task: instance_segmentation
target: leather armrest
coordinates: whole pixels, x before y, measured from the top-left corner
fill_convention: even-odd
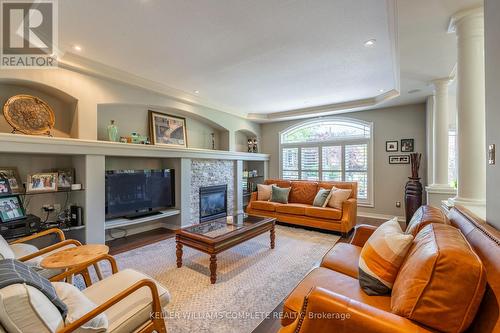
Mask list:
[[[350,243],[354,245],[358,246],[362,248],[368,239],[373,233],[377,228],[376,226],[373,226],[365,224],[361,224],[361,225],[356,226],[353,237]]]
[[[341,232],[347,233],[351,231],[354,227],[356,225],[357,211],[357,200],[353,198],[352,198],[343,202],[342,207],[342,224],[341,228],[342,228]]]
[[[250,201],[248,202],[256,201],[257,199],[257,192],[255,191],[256,192],[252,192],[250,197]]]
[[[425,332],[428,333],[432,332],[403,317],[382,310],[316,286],[305,299],[303,307],[299,316],[292,324],[281,329],[279,333],[287,333],[292,332],[303,333],[307,332],[316,333],[386,333],[390,332],[395,333],[406,333],[410,332],[421,333]]]

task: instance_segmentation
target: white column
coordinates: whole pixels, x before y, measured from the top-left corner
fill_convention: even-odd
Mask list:
[[[484,58],[484,20],[483,7],[459,12],[453,17],[450,23],[450,31],[456,32],[458,49],[457,70],[458,79],[457,86],[457,133],[458,155],[458,191],[453,203],[468,206],[484,206],[486,189],[486,151],[485,128],[485,81]]]

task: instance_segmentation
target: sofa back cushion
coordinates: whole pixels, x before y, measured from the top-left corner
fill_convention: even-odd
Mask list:
[[[484,293],[486,284],[486,274],[481,260],[472,249],[460,231],[452,226],[443,224],[428,224],[417,235],[400,270],[393,287],[391,301],[391,307],[393,312],[429,327],[444,332],[464,332],[471,323],[476,313]]]
[[[268,179],[264,181],[264,184],[269,185],[275,185],[282,188],[287,188],[291,187],[291,181],[287,180],[277,179]]]
[[[317,182],[309,181],[291,181],[291,188],[289,200],[290,203],[294,203],[307,204],[312,205],[319,188]]]
[[[13,251],[7,241],[0,235],[0,260],[3,259],[14,259],[15,257],[15,255]]]
[[[415,237],[422,228],[431,223],[440,223],[449,224],[448,219],[440,208],[439,208],[426,205],[422,206],[415,212],[408,225],[405,232],[414,236]]]

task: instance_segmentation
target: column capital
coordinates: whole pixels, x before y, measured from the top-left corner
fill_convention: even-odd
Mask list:
[[[473,27],[480,33],[484,33],[484,9],[483,5],[478,7],[470,8],[462,10],[456,13],[451,17],[448,28],[448,33],[455,33],[460,34],[460,27],[466,22],[473,22],[480,23],[478,26],[477,24]]]
[[[448,77],[444,77],[446,78],[441,78],[435,79],[430,82],[432,86],[433,86],[435,90],[442,88],[444,88],[448,86],[452,80],[452,78]]]

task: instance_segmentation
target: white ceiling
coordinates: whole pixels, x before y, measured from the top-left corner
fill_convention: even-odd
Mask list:
[[[377,103],[394,96],[401,89],[401,96],[377,105],[384,106],[422,102],[431,91],[427,84],[432,79],[449,75],[456,61],[456,37],[446,33],[450,16],[458,10],[476,5],[482,0],[397,0],[398,25],[394,23],[395,0],[192,0],[65,0],[59,2],[59,30],[60,46],[70,52],[73,45],[81,45],[83,49],[78,55],[169,88],[198,103],[237,114],[257,118],[278,120],[298,109],[294,114],[316,107],[327,113],[330,106],[335,113],[374,107],[366,100],[372,98]],[[373,38],[377,40],[375,48],[365,48],[362,42]],[[418,93],[408,94],[411,89],[421,89]],[[348,106],[334,108],[336,104]]]

